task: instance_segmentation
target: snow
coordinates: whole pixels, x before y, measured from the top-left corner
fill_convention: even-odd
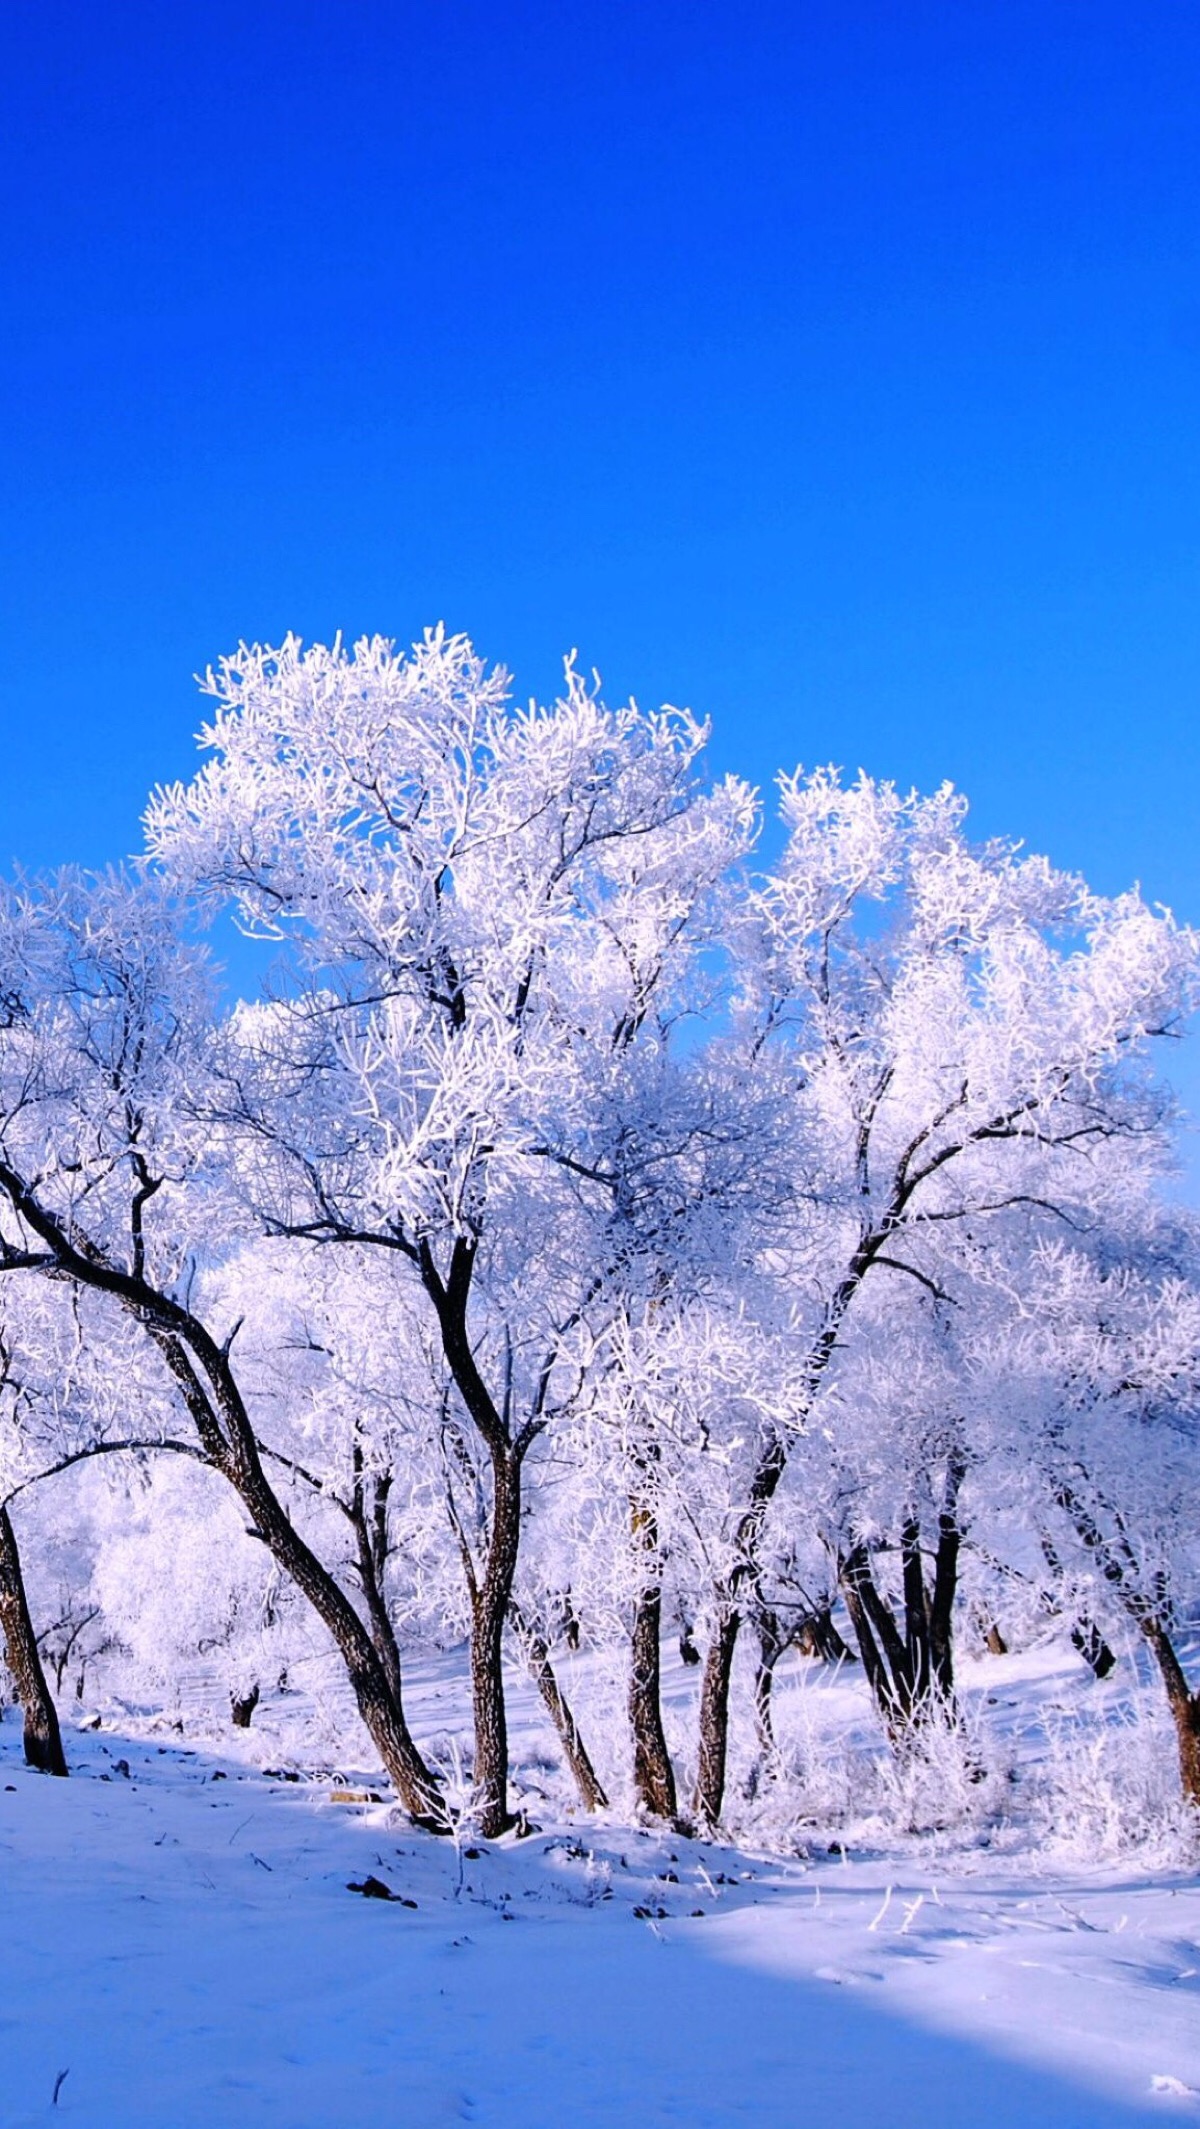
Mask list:
[[[0,1726],[0,1836],[5,1908],[0,1989],[0,2124],[327,2129],[470,2122],[506,2129],[590,2129],[599,2124],[919,2129],[1105,2129],[1157,2119],[1200,2120],[1200,1886],[1184,1870],[1049,1859],[1024,1845],[818,1843],[787,1858],[542,1812],[528,1837],[456,1846],[413,1834],[385,1803],[332,1802],[333,1791],[379,1786],[368,1766],[284,1779],[303,1759],[280,1751],[283,1702],[250,1731],[195,1751],[136,1716],[67,1734],[73,1779],[59,1783],[24,1770],[14,1717]],[[1025,1712],[1056,1686],[1053,1665],[1026,1657],[999,1667]],[[455,1665],[423,1667],[415,1695],[447,1720]],[[515,1694],[515,1747],[534,1765],[533,1702]],[[386,1902],[349,1891],[371,1875],[399,1897]],[[826,1701],[835,1716],[847,1688],[832,1682]]]

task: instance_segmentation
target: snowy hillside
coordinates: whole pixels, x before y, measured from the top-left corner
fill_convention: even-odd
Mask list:
[[[0,1729],[4,2062],[0,2123],[160,2129],[335,2129],[464,2121],[516,2129],[619,2123],[917,2129],[1111,2129],[1159,2118],[1200,2120],[1200,1885],[1180,1863],[1103,1859],[1101,1784],[1080,1800],[1099,1814],[1058,1860],[1034,1844],[1028,1813],[872,1845],[813,1825],[790,1859],[570,1815],[531,1697],[513,1692],[517,1783],[537,1829],[493,1843],[416,1836],[385,1802],[333,1801],[367,1794],[380,1777],[370,1766],[305,1767],[301,1753],[312,1710],[299,1695],[267,1705],[253,1727],[196,1750],[156,1719],[104,1712],[100,1729],[67,1732],[73,1778],[57,1782],[25,1770],[12,1714]],[[991,1722],[1040,1734],[1085,1698],[1084,1668],[1067,1655],[1045,1654],[976,1666],[989,1688]],[[830,1755],[864,1689],[797,1662],[779,1696],[786,1729],[812,1718]],[[417,1720],[467,1732],[469,1712],[435,1665],[413,1687]],[[373,1878],[393,1899],[350,1891]]]

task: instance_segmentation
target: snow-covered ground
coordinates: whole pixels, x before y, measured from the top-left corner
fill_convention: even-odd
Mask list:
[[[814,1836],[787,1859],[537,1811],[537,1830],[496,1844],[435,1842],[395,1823],[386,1803],[332,1801],[335,1788],[370,1787],[370,1769],[343,1767],[319,1779],[280,1746],[287,1704],[265,1707],[253,1730],[192,1751],[146,1719],[106,1712],[102,1729],[67,1733],[74,1778],[59,1783],[25,1771],[13,1714],[0,1726],[0,1868],[3,1891],[0,2123],[215,2129],[344,2129],[462,2121],[524,2129],[590,2129],[597,2124],[920,2129],[1111,2129],[1159,2118],[1200,2119],[1200,1886],[1183,1866],[1054,1859],[1019,1837],[831,1843]],[[996,1716],[1066,1694],[1072,1680],[1058,1659],[1011,1658],[986,1672]],[[838,1681],[818,1689],[793,1683],[789,1721],[844,1718]],[[455,1700],[445,1672],[431,1664],[414,1679],[419,1730]],[[534,1752],[534,1709],[517,1694],[517,1733]],[[371,1876],[398,1897],[373,1899],[347,1889]]]

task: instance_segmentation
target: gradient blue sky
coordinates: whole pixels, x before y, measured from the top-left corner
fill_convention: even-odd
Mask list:
[[[190,769],[199,708],[190,675],[238,639],[377,630],[407,639],[441,617],[544,694],[572,644],[613,692],[686,702],[714,718],[716,761],[765,782],[779,764],[832,759],[927,785],[949,775],[972,795],[979,832],[1014,832],[1112,890],[1129,881],[1200,920],[1195,800],[1200,659],[1200,11],[1195,6],[838,0],[460,4],[98,5],[11,0],[0,23],[0,392],[0,863],[100,862],[135,847],[146,786]]]

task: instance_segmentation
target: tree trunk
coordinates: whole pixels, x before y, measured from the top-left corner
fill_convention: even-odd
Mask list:
[[[474,1791],[480,1829],[485,1838],[498,1838],[513,1822],[508,1803],[508,1761],[507,1720],[502,1663],[503,1629],[510,1605],[520,1538],[521,1459],[511,1444],[497,1445],[492,1449],[493,1497],[491,1527],[484,1573],[472,1593],[472,1625],[470,1651],[475,1743]]]
[[[857,1544],[839,1563],[839,1580],[871,1690],[891,1742],[898,1747],[938,1704],[954,1714],[952,1650],[949,1626],[956,1578],[957,1534],[940,1561],[933,1601],[926,1600],[923,1579],[919,1578],[920,1556],[912,1524],[908,1523],[903,1541],[905,1588],[905,1633],[902,1637],[893,1612],[874,1580],[868,1548]]]
[[[703,1672],[699,1718],[699,1756],[694,1808],[702,1823],[714,1827],[720,1819],[725,1787],[729,1722],[728,1705],[733,1659],[741,1623],[740,1597],[745,1588],[756,1592],[759,1586],[759,1548],[764,1522],[786,1466],[787,1450],[783,1437],[771,1434],[764,1443],[736,1533],[736,1560],[727,1582],[715,1590],[715,1626]]]
[[[674,1772],[666,1742],[661,1709],[661,1649],[662,1591],[658,1571],[657,1527],[651,1510],[643,1503],[634,1502],[632,1516],[634,1538],[647,1571],[635,1602],[632,1633],[628,1705],[634,1750],[634,1782],[640,1801],[652,1814],[673,1822],[677,1812],[677,1794]]]
[[[210,1461],[237,1493],[250,1514],[255,1533],[317,1612],[342,1657],[359,1713],[402,1804],[414,1822],[432,1831],[448,1832],[449,1823],[437,1783],[417,1749],[373,1641],[346,1594],[295,1529],[265,1476],[254,1435],[227,1357],[206,1332],[191,1319],[186,1350],[180,1334],[156,1335],[156,1340],[182,1392]],[[192,1351],[213,1389],[210,1397],[191,1356]]]
[[[531,1674],[553,1723],[585,1809],[592,1811],[605,1807],[608,1800],[584,1745],[571,1709],[560,1687],[552,1665],[548,1642],[514,1600],[509,1607],[510,1622],[522,1645]]]
[[[250,1514],[255,1531],[323,1620],[342,1656],[360,1714],[407,1812],[430,1830],[450,1830],[437,1783],[419,1754],[368,1632],[341,1587],[296,1531],[264,1474],[258,1443],[229,1358],[230,1341],[222,1345],[188,1306],[148,1282],[138,1248],[132,1272],[113,1262],[93,1240],[63,1226],[14,1172],[0,1161],[0,1183],[17,1213],[52,1253],[58,1273],[83,1286],[109,1295],[156,1345],[176,1383],[195,1426],[202,1454],[235,1490]]]
[[[932,1673],[930,1642],[930,1612],[926,1591],[921,1553],[919,1520],[914,1510],[905,1517],[901,1531],[901,1544],[905,1629],[905,1660],[898,1684],[911,1712],[929,1698]]]
[[[1070,1638],[1073,1646],[1091,1670],[1096,1679],[1103,1681],[1116,1666],[1116,1656],[1095,1622],[1085,1615],[1081,1615],[1071,1629]]]
[[[342,1655],[360,1715],[407,1814],[428,1830],[448,1832],[448,1821],[435,1778],[420,1755],[372,1639],[343,1591],[294,1529],[264,1478],[237,1488],[255,1520],[256,1529],[276,1559],[317,1611]]]
[[[1103,1680],[1115,1668],[1116,1657],[1100,1629],[1087,1614],[1079,1614],[1070,1628],[1071,1643],[1098,1680]],[[1062,1565],[1052,1540],[1044,1533],[1041,1540],[1042,1553],[1052,1573],[1061,1576]],[[1098,1534],[1088,1526],[1080,1532],[1084,1543],[1095,1550]],[[1064,1489],[1060,1491],[1060,1505],[1068,1506],[1072,1496]],[[1054,1597],[1048,1597],[1048,1607],[1052,1612],[1056,1607]],[[1108,1576],[1110,1580],[1120,1580],[1120,1576]]]
[[[1200,1807],[1200,1692],[1190,1692],[1186,1677],[1168,1633],[1158,1619],[1151,1617],[1139,1620],[1141,1631],[1154,1656],[1162,1677],[1177,1736],[1181,1783],[1184,1794],[1190,1804]]]
[[[947,1706],[952,1702],[954,1689],[953,1637],[953,1610],[957,1592],[962,1533],[958,1512],[958,1499],[968,1466],[960,1456],[954,1455],[949,1459],[939,1520],[933,1586],[928,1609],[929,1647],[933,1685]]]
[[[891,1736],[896,1716],[891,1672],[887,1658],[874,1629],[866,1594],[868,1587],[873,1589],[866,1547],[855,1546],[850,1554],[838,1561],[839,1582],[870,1690]],[[903,1648],[892,1622],[893,1647],[891,1653],[894,1660],[897,1649],[902,1656]]]
[[[390,1689],[398,1705],[403,1705],[402,1667],[398,1643],[384,1593],[384,1579],[388,1554],[387,1503],[392,1481],[390,1472],[373,1480],[373,1495],[368,1503],[367,1481],[363,1475],[361,1450],[356,1446],[354,1453],[354,1485],[350,1517],[356,1540],[358,1575],[367,1609],[370,1634]]]
[[[29,1767],[64,1778],[68,1773],[56,1708],[48,1687],[28,1608],[19,1550],[8,1507],[0,1507],[0,1631],[3,1635],[7,1662],[24,1715],[24,1755]]]
[[[729,1724],[729,1697],[733,1660],[740,1623],[740,1615],[727,1598],[718,1610],[703,1672],[699,1718],[699,1761],[694,1803],[696,1815],[702,1825],[712,1829],[720,1820],[726,1780]]]
[[[249,1729],[254,1712],[260,1701],[260,1684],[256,1681],[248,1694],[241,1696],[231,1694],[231,1716],[234,1727]]]
[[[762,1607],[757,1611],[756,1620],[759,1646],[754,1685],[755,1714],[760,1748],[763,1754],[769,1756],[775,1751],[772,1708],[774,1671],[787,1644],[781,1632],[777,1613],[769,1607]]]
[[[835,1625],[830,1607],[823,1606],[800,1620],[795,1629],[792,1637],[801,1654],[829,1663],[852,1662],[857,1660]]]
[[[913,1727],[929,1717],[936,1704],[954,1715],[953,1618],[961,1544],[958,1499],[967,1464],[954,1454],[948,1462],[938,1529],[932,1590],[926,1587],[919,1518],[914,1508],[905,1515],[900,1536],[904,1622],[904,1635],[874,1578],[869,1549],[859,1542],[838,1562],[839,1580],[871,1688],[892,1743],[900,1744]]]

